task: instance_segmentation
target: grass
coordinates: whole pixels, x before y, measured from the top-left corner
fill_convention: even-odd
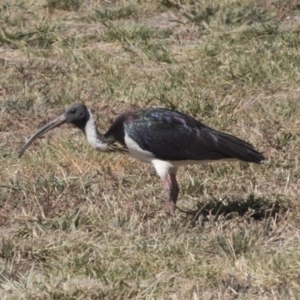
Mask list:
[[[209,0],[195,1],[28,1],[0,1],[0,104],[0,189],[0,299],[296,299],[300,298],[299,269],[300,210],[298,205],[300,177],[299,154],[300,141],[299,126],[300,112],[299,89],[299,4],[295,1],[225,0],[215,5]],[[187,113],[217,129],[232,133],[254,144],[269,159],[262,165],[215,163],[206,167],[192,166],[181,169],[179,175],[180,192],[176,216],[171,220],[165,213],[162,186],[152,167],[120,154],[100,153],[90,148],[81,133],[69,126],[64,126],[48,134],[30,147],[22,160],[17,159],[18,152],[26,139],[45,123],[60,114],[66,107],[75,102],[85,102],[97,117],[99,128],[103,133],[120,112],[139,107],[163,106]]]

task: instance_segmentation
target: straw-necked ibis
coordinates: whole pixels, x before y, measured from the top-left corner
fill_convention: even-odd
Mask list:
[[[65,123],[71,123],[83,131],[89,143],[94,147],[102,151],[112,149],[114,143],[119,142],[126,148],[133,157],[143,162],[152,163],[157,173],[161,178],[166,195],[166,207],[170,214],[174,215],[179,189],[176,177],[177,168],[182,165],[195,164],[220,160],[238,160],[248,162],[259,163],[263,161],[264,157],[260,152],[256,151],[252,145],[232,135],[217,131],[187,115],[179,112],[161,108],[147,108],[121,114],[113,123],[105,134],[101,134],[97,129],[92,113],[84,104],[75,104],[69,108],[62,114],[37,131],[27,142],[20,151],[19,157],[22,157],[25,151],[30,144],[40,136],[48,131]],[[169,182],[168,175],[171,177]]]

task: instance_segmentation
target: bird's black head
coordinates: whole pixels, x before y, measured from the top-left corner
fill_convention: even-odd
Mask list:
[[[22,157],[25,151],[33,141],[50,130],[60,126],[63,124],[67,123],[71,123],[83,131],[90,117],[90,115],[89,111],[85,105],[83,104],[75,104],[70,107],[62,114],[39,129],[27,142],[23,147],[19,153],[19,157]]]
[[[85,105],[83,104],[75,104],[68,108],[64,114],[66,119],[66,123],[71,123],[83,131],[84,131],[85,126],[90,117],[90,115],[89,111]]]

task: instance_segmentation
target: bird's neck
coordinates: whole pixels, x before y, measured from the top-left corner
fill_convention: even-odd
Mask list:
[[[107,150],[110,143],[104,136],[105,135],[100,134],[97,129],[95,120],[91,112],[89,110],[89,114],[90,116],[84,128],[84,131],[89,144],[93,147],[103,151]]]

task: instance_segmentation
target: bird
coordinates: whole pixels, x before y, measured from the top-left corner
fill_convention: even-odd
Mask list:
[[[241,161],[259,164],[265,160],[264,155],[256,150],[251,144],[237,137],[211,128],[203,123],[188,115],[177,111],[164,108],[142,108],[120,114],[111,125],[105,134],[101,134],[97,128],[94,116],[89,108],[85,104],[79,103],[71,106],[62,114],[45,125],[29,138],[19,153],[19,159],[23,156],[27,148],[39,137],[49,131],[66,123],[70,123],[82,131],[91,146],[101,151],[114,151],[122,148],[115,146],[120,144],[132,157],[143,162],[152,164],[162,182],[165,195],[165,204],[168,214],[174,216],[179,190],[176,174],[179,167],[184,165],[197,164],[223,160],[232,161]]]

